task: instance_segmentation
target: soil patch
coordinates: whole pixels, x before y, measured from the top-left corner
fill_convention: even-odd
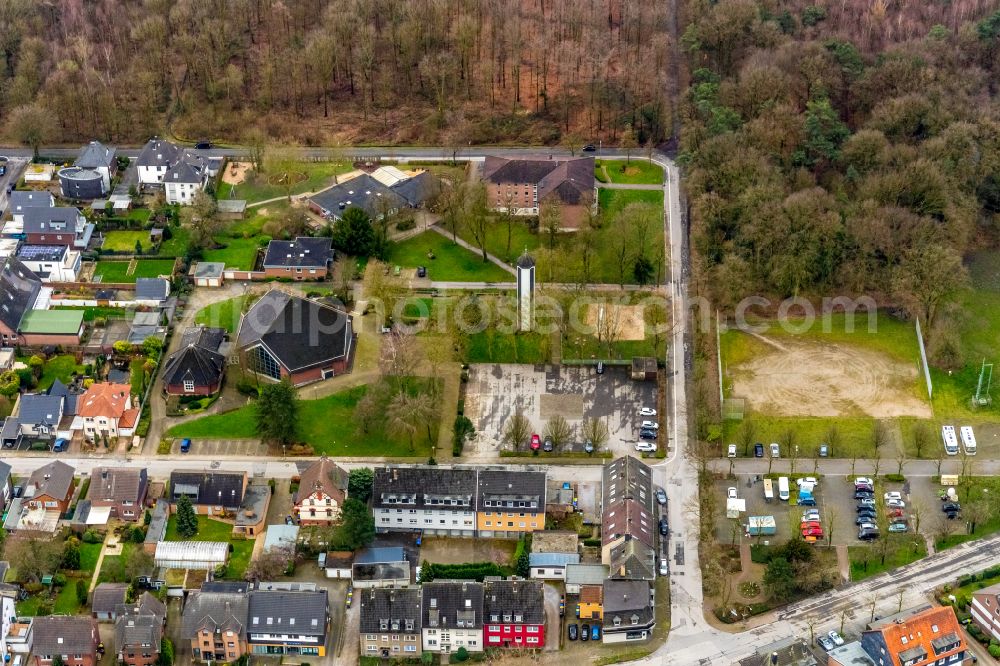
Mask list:
[[[222,178],[224,184],[237,185],[243,183],[246,179],[247,173],[252,167],[252,163],[248,162],[229,162],[226,166]]]
[[[587,306],[586,324],[597,334],[603,331],[612,333],[613,338],[626,341],[640,341],[645,339],[644,307],[639,305],[591,304]]]
[[[561,415],[568,420],[582,420],[584,408],[583,401],[583,396],[580,394],[551,394],[547,393],[539,395],[539,413],[541,418],[547,420],[552,418],[557,414]]]
[[[865,415],[877,418],[909,416],[929,419],[932,415],[930,406],[915,394],[918,371],[915,366],[894,360],[884,353],[853,346],[807,341],[783,339],[781,345],[769,344],[766,351],[747,362],[727,368],[733,395],[746,399],[755,411],[776,416],[802,416],[829,417]]]

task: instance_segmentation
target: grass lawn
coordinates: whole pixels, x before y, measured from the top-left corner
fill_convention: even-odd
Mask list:
[[[224,230],[224,235],[235,237],[248,237],[262,234],[263,225],[273,217],[279,216],[289,209],[290,205],[287,201],[276,201],[265,205],[247,209],[244,219],[231,222]]]
[[[332,185],[333,176],[343,174],[355,170],[351,163],[345,162],[296,162],[291,169],[292,173],[303,174],[306,178],[292,186],[291,194],[319,191]],[[272,184],[267,174],[259,176],[254,172],[248,172],[246,181],[236,186],[225,184],[220,186],[217,198],[230,198],[245,199],[248,203],[286,196],[288,192],[283,184]],[[235,193],[231,192],[235,186]]]
[[[80,550],[81,557],[80,570],[87,571],[93,572],[96,568],[97,563],[103,544],[101,543],[80,543]]]
[[[57,378],[64,383],[69,383],[73,373],[82,374],[84,370],[83,366],[77,364],[74,356],[70,355],[60,355],[49,358],[44,365],[36,389],[40,392],[48,389],[54,382]],[[19,359],[26,363],[28,358]]]
[[[127,261],[118,261],[102,260],[97,262],[95,269],[95,276],[101,276],[103,282],[116,283],[134,283],[139,277],[157,277],[161,275],[169,275],[173,272],[174,259],[144,259],[136,261],[136,266],[133,274],[128,274],[128,269],[131,262]]]
[[[633,159],[629,161],[623,160],[596,160],[597,171],[601,171],[600,167],[604,167],[603,172],[607,173],[612,183],[631,184],[661,184],[663,180],[663,171],[660,166],[642,159]]]
[[[756,430],[755,440],[767,444],[771,442],[784,442],[786,434],[790,431],[794,434],[794,441],[799,447],[798,469],[811,469],[813,458],[817,456],[819,445],[828,441],[831,427],[836,427],[840,445],[830,450],[830,457],[849,458],[856,451],[861,458],[867,456],[871,450],[875,419],[866,417],[776,417],[749,412],[745,419],[752,421]],[[726,419],[723,424],[723,439],[725,443],[739,442],[740,422]],[[738,455],[753,455],[752,447],[746,454],[738,444]],[[787,458],[786,446],[782,445],[781,456]],[[886,467],[892,466],[890,462],[885,462]]]
[[[892,569],[912,563],[927,556],[926,545],[922,537],[911,533],[904,535],[899,535],[907,538],[897,539],[896,547],[890,548],[883,565],[878,545],[868,546],[849,546],[848,551],[851,564],[851,581],[859,581],[879,574]],[[864,564],[863,554],[866,550],[870,553],[867,568]],[[889,535],[893,537],[898,535]]]
[[[230,333],[234,333],[238,326],[246,296],[239,296],[234,298],[211,304],[198,312],[195,317],[195,323],[204,325],[224,328]]]
[[[367,390],[367,386],[360,386],[316,400],[300,401],[299,438],[314,447],[316,455],[349,456],[426,457],[431,451],[424,436],[418,435],[415,439],[415,450],[411,452],[407,439],[398,437],[387,437],[381,432],[362,433],[354,424],[354,408]],[[167,431],[166,436],[176,438],[256,438],[254,405],[248,405],[236,410],[207,416],[174,426]],[[435,424],[431,432],[438,432]]]
[[[132,395],[138,397],[143,395],[143,367],[147,359],[145,358],[137,358],[130,361],[130,382]]]
[[[46,592],[43,592],[33,595],[22,601],[18,601],[16,604],[16,614],[19,616],[36,616],[39,608],[43,603]]]
[[[955,529],[956,533],[945,535],[937,534],[935,540],[935,551],[944,550],[966,542],[981,538],[1000,531],[1000,514],[992,510],[988,519],[977,522],[975,533],[968,534],[968,515],[964,512],[960,519],[943,523]],[[957,487],[959,500],[963,507],[967,507],[970,501],[975,502],[977,498],[983,498],[980,502],[992,500],[1000,490],[1000,478],[992,477],[972,477]]]
[[[246,270],[253,270],[258,250],[261,246],[261,240],[265,243],[271,239],[266,236],[256,236],[251,238],[233,237],[219,237],[214,240],[222,247],[203,251],[203,260],[213,262],[223,262],[227,268]]]
[[[623,208],[631,203],[644,203],[655,204],[662,208],[663,204],[663,190],[618,190],[601,188],[598,192],[599,207],[604,212],[612,212]]]
[[[158,254],[165,257],[183,257],[186,253],[188,246],[190,233],[186,228],[179,226],[170,226],[171,238],[163,241],[160,245],[158,250]]]
[[[76,579],[69,577],[65,586],[62,587],[56,596],[53,607],[53,614],[58,615],[75,615],[80,611],[81,607],[76,591]]]
[[[105,250],[134,253],[136,242],[139,242],[142,246],[144,251],[148,251],[151,245],[149,237],[149,232],[144,230],[134,231],[125,231],[118,230],[114,231],[109,231],[104,234],[105,239],[102,248]]]
[[[124,318],[128,316],[129,310],[123,308],[119,308],[104,306],[54,306],[50,309],[57,310],[82,310],[84,313],[84,321],[91,322],[98,318]]]
[[[199,529],[196,535],[188,539],[182,537],[177,533],[176,514],[169,517],[165,541],[202,541],[225,542],[232,545],[227,572],[224,578],[228,580],[243,580],[253,550],[254,540],[231,540],[232,532],[232,525],[211,519],[202,515],[197,516]]]
[[[549,362],[549,336],[536,333],[503,334],[491,329],[480,332],[468,335],[466,343],[466,362],[471,363],[518,363],[539,364]]]
[[[448,238],[434,231],[427,231],[401,242],[392,244],[387,263],[412,268],[422,265],[427,267],[429,279],[437,281],[496,282],[507,282],[515,280],[514,275],[502,269],[491,262],[483,262],[482,257],[454,243]],[[434,254],[434,259],[427,258],[429,252]]]

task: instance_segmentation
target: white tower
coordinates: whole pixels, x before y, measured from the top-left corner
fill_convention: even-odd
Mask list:
[[[533,326],[534,292],[535,284],[535,259],[529,255],[526,250],[516,261],[516,274],[518,309],[518,330],[523,331],[530,331]]]

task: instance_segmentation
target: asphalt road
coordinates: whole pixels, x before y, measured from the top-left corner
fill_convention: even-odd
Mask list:
[[[5,162],[6,170],[5,176],[0,176],[0,218],[6,213],[9,201],[7,191],[8,185],[16,183],[21,173],[28,162],[27,158],[11,157]],[[0,154],[2,154],[2,149],[0,149]]]

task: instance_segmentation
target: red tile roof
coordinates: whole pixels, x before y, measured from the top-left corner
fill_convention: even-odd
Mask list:
[[[77,414],[82,417],[94,417],[101,416],[111,418],[121,418],[128,406],[131,387],[127,384],[103,383],[95,383],[88,388],[78,401]]]
[[[873,630],[881,632],[889,652],[898,657],[903,653],[914,653],[922,651],[927,655],[923,658],[932,661],[966,648],[964,637],[953,607],[949,606],[931,608],[907,618],[876,626]],[[954,643],[954,648],[942,649]]]

